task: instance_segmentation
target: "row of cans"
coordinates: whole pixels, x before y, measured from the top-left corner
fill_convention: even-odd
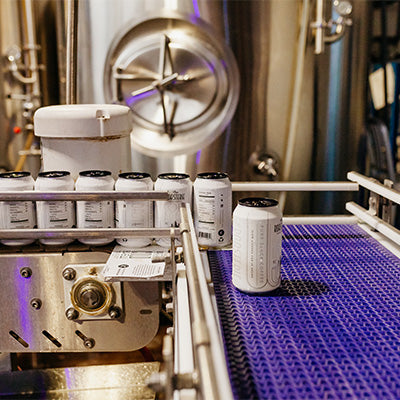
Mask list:
[[[208,247],[222,247],[231,243],[232,194],[232,185],[226,173],[199,173],[193,185],[188,174],[174,173],[160,174],[154,184],[149,174],[134,172],[121,173],[115,182],[110,171],[90,170],[81,172],[75,183],[68,171],[51,171],[39,173],[36,182],[28,172],[13,172],[0,174],[0,191],[36,190],[41,191],[107,191],[111,190],[124,191],[144,191],[153,190],[169,192],[171,201],[156,201],[154,207],[152,201],[125,200],[115,201],[76,201],[76,209],[73,201],[39,201],[35,204],[29,201],[16,201],[0,202],[0,229],[32,228],[36,226],[43,229],[71,228],[75,226],[79,228],[150,228],[154,226],[159,228],[178,227],[180,223],[180,202],[191,203],[193,199],[195,226],[200,245]],[[130,247],[143,247],[151,244],[152,238],[124,238],[116,240],[118,243]],[[112,241],[107,238],[88,238],[79,240],[88,245],[104,245]],[[59,245],[70,243],[70,239],[41,239],[42,244]],[[6,240],[1,243],[8,245],[22,245],[31,243],[31,240]],[[170,240],[162,238],[156,241],[160,246],[169,247]]]
[[[95,229],[100,228],[149,228],[154,226],[161,228],[178,227],[180,223],[180,203],[193,203],[195,227],[200,247],[223,247],[230,244],[232,239],[232,186],[228,176],[224,173],[216,172],[199,174],[193,185],[187,174],[172,173],[160,174],[154,184],[149,174],[133,172],[121,173],[116,182],[109,171],[90,170],[81,172],[75,183],[69,172],[61,171],[40,172],[35,182],[28,172],[0,173],[0,191],[38,190],[43,191],[69,191],[75,189],[79,191],[146,191],[153,190],[169,192],[170,198],[176,201],[155,201],[153,218],[153,201],[123,200],[114,201],[76,201],[76,209],[73,201],[39,201],[35,204],[30,201],[16,201],[0,202],[0,228],[7,229],[36,227],[45,229],[78,227]],[[276,289],[280,284],[282,225],[282,216],[276,200],[264,198],[246,198],[239,201],[233,213],[233,252],[232,275],[233,284],[239,289],[246,292],[264,292]],[[117,243],[130,247],[143,247],[151,244],[153,238],[118,238]],[[110,238],[88,238],[79,240],[90,245],[103,245],[111,242]],[[41,240],[43,244],[66,245],[70,240],[46,239]],[[4,240],[5,245],[22,245],[32,242],[25,240]],[[156,241],[161,246],[170,247],[170,240],[161,238]]]

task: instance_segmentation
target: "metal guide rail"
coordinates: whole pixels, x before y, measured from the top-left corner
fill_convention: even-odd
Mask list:
[[[132,237],[168,237],[172,235],[176,238],[179,234],[179,229],[174,229],[172,233],[170,228],[101,228],[91,229],[85,228],[57,229],[0,229],[0,239],[37,239],[52,238],[56,239],[63,238],[84,238],[109,237],[113,238]],[[0,192],[0,201],[72,201],[133,200],[141,201],[152,200],[175,201],[170,198],[169,192],[151,191],[132,192],[118,191],[97,191],[93,192],[63,191],[48,192],[40,191],[11,191],[7,192]]]

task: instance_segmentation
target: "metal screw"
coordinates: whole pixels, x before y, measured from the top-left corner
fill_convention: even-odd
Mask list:
[[[78,311],[71,307],[72,308],[67,309],[66,312],[66,318],[69,320],[73,320],[77,319],[79,315]]]
[[[115,306],[113,307],[111,307],[109,311],[109,315],[111,319],[116,319],[120,317],[121,315],[121,309],[119,307]]]
[[[74,280],[76,276],[76,271],[72,268],[65,268],[62,274],[64,279],[67,280]]]
[[[94,347],[95,346],[95,342],[94,339],[90,338],[86,338],[84,341],[84,346],[90,349]]]
[[[40,309],[42,305],[42,301],[38,298],[33,298],[30,303],[30,304],[34,309],[38,310]]]
[[[32,274],[32,270],[28,267],[22,267],[20,271],[20,275],[24,278],[30,278]]]

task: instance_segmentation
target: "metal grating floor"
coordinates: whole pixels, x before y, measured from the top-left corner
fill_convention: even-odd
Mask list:
[[[241,293],[231,284],[231,251],[210,251],[209,256],[232,385],[235,399],[400,399],[400,260],[369,236],[360,227],[345,225],[317,225],[313,226],[285,226],[283,233],[282,266],[282,286],[276,291],[263,296]]]

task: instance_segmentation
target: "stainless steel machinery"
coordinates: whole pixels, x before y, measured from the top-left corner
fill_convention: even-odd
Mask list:
[[[132,122],[131,144],[132,168],[156,175],[163,172],[187,172],[193,180],[196,173],[211,170],[228,172],[235,192],[263,192],[279,198],[286,214],[334,213],[344,192],[357,191],[358,183],[303,183],[287,181],[340,181],[353,167],[364,115],[369,2],[361,1],[350,3],[344,1],[274,0],[247,1],[127,0],[2,0],[0,4],[3,81],[0,91],[0,169],[9,170],[29,169],[35,177],[41,166],[40,141],[34,136],[33,115],[41,107],[58,104],[121,104],[130,107]],[[55,355],[105,353],[121,354],[145,348],[167,330],[157,362],[98,367],[77,365],[69,368],[4,373],[0,388],[6,396],[55,395],[98,396],[99,389],[106,397],[148,399],[163,391],[166,398],[195,399],[229,399],[234,397],[227,367],[206,253],[199,251],[188,205],[181,206],[181,227],[172,229],[106,229],[0,230],[0,238],[58,238],[160,236],[171,238],[169,253],[153,247],[145,251],[148,264],[152,256],[165,266],[165,273],[156,277],[106,277],[103,271],[114,246],[92,247],[76,243],[52,248],[38,244],[20,248],[0,247],[1,316],[0,329],[0,352],[5,360],[3,369],[9,369],[10,353]],[[1,192],[0,201],[93,201],[126,199],[172,201],[167,192]],[[286,219],[285,223],[324,223],[321,219]],[[354,217],[329,218],[330,223],[355,223]],[[160,326],[160,313],[173,319],[170,327]],[[376,230],[387,226],[368,214]],[[175,238],[182,239],[183,252],[176,252]],[[347,208],[359,216],[359,208],[350,204]],[[105,146],[108,139],[94,135],[98,142]],[[105,125],[107,114],[95,116]],[[327,44],[343,37],[342,42]]]

